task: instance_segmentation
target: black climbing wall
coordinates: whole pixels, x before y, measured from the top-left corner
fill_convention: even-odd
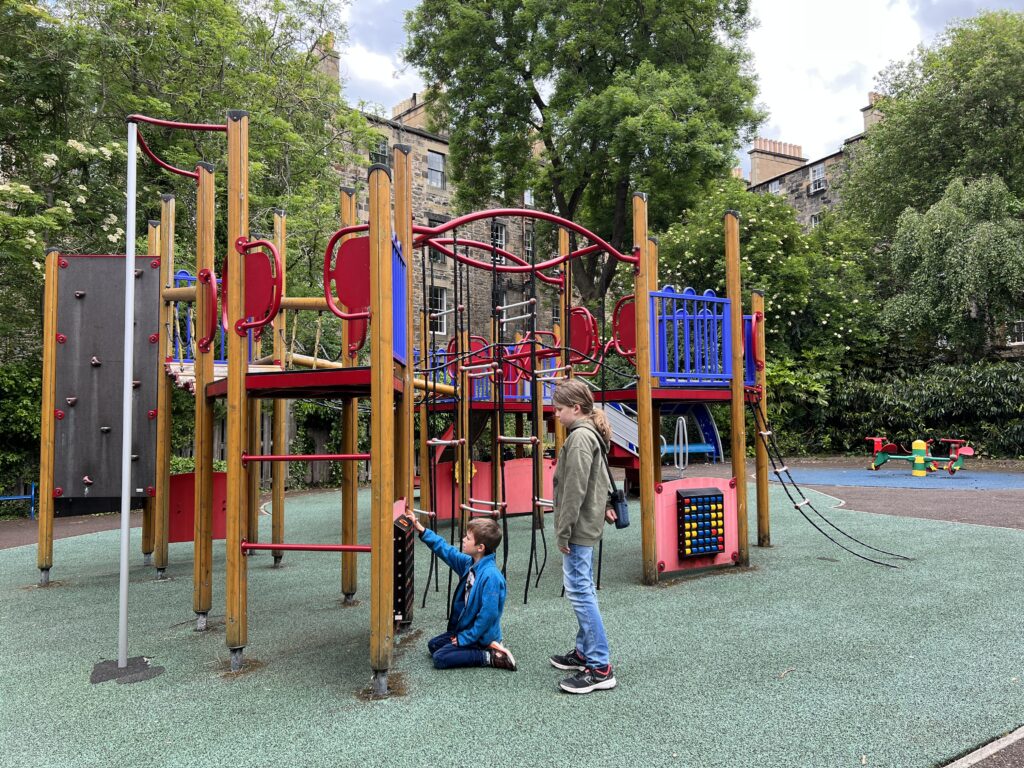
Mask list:
[[[124,256],[59,256],[55,364],[55,434],[54,467],[55,508],[64,514],[120,508],[121,484],[124,293]],[[159,312],[159,262],[148,256],[136,258],[135,285],[131,496],[138,501],[153,493],[155,472]]]

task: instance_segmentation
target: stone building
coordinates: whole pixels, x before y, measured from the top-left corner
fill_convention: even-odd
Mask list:
[[[380,139],[368,149],[367,164],[392,164],[392,147],[397,144],[409,145],[412,174],[412,206],[415,225],[436,226],[453,218],[453,190],[449,174],[449,139],[446,135],[429,130],[426,93],[416,93],[393,107],[391,118],[370,114],[364,115]],[[513,303],[529,297],[529,274],[499,273],[497,296],[492,298],[494,287],[490,270],[470,268],[463,272],[468,275],[467,315],[472,333],[491,340],[492,307],[496,303]],[[414,283],[414,345],[419,347],[424,273],[428,276],[426,293],[432,309],[449,310],[454,305],[455,287],[453,260],[431,248],[425,255],[416,252],[413,257]],[[516,217],[475,223],[458,230],[458,237],[498,246],[528,261],[534,258],[539,261],[551,256],[549,249],[538,254],[533,222]],[[538,330],[551,330],[559,320],[554,288],[538,282],[537,291],[539,299],[537,324]],[[360,221],[365,221],[368,213],[368,199],[365,186],[366,166],[345,169],[343,183],[357,189],[357,211]],[[453,314],[432,321],[436,345],[443,346],[453,334]],[[510,340],[530,329],[527,320],[506,324],[504,337]],[[460,248],[467,256],[490,264],[491,253],[478,249]],[[532,207],[528,198],[508,205],[496,201],[492,207]]]
[[[810,162],[803,156],[801,146],[757,137],[750,152],[751,168],[748,189],[753,192],[779,194],[796,210],[797,220],[807,230],[818,224],[824,211],[834,206],[839,201],[837,183],[845,171],[847,159],[870,126],[879,121],[882,116],[875,106],[879,96],[870,92],[868,105],[862,108],[864,131],[845,140],[838,151]]]

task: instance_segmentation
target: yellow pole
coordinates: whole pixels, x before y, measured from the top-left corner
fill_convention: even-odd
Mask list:
[[[214,360],[218,346],[218,335],[215,331],[208,350],[204,351],[196,347],[194,367],[195,383],[194,488],[193,501],[194,515],[193,609],[196,616],[196,631],[207,630],[207,618],[212,606],[213,472],[214,408],[205,391],[214,378]],[[214,165],[207,163],[198,163],[197,168],[196,275],[205,270],[214,271],[215,257],[215,186]],[[219,320],[216,299],[209,301],[209,286],[199,284],[197,279],[195,325],[197,338],[205,337],[211,315]]]
[[[371,550],[371,632],[370,655],[373,672],[372,690],[375,695],[385,695],[387,691],[387,671],[391,665],[393,630],[393,537],[394,477],[394,375],[391,290],[392,279],[391,246],[391,182],[389,169],[382,165],[372,165],[369,171],[370,213],[369,226],[371,316]]]
[[[228,191],[227,254],[229,293],[226,340],[228,359],[227,394],[227,419],[226,568],[226,645],[231,650],[231,671],[240,671],[244,661],[243,652],[247,642],[247,563],[241,549],[242,541],[246,539],[248,481],[241,455],[247,446],[247,401],[246,378],[248,367],[248,346],[246,336],[238,334],[232,326],[244,316],[244,260],[234,247],[238,238],[248,239],[248,112],[232,110],[227,115]]]
[[[639,471],[641,509],[641,525],[643,568],[643,580],[645,584],[656,584],[658,577],[656,554],[655,501],[655,448],[652,441],[653,429],[652,387],[651,378],[649,282],[650,262],[648,254],[649,243],[647,233],[647,196],[636,192],[633,196],[633,234],[635,252],[639,258],[634,279],[637,388],[637,403],[640,464]]]
[[[58,268],[60,255],[57,249],[48,249],[45,258],[45,271],[43,321],[43,354],[40,459],[37,565],[40,571],[39,586],[48,585],[53,559],[54,473],[56,358],[57,308]]]
[[[356,544],[358,536],[358,466],[355,462],[347,461],[342,464],[342,487],[341,496],[342,518],[342,544]],[[350,397],[343,401],[342,412],[342,453],[356,453],[358,448],[358,398]],[[356,553],[345,551],[342,555],[342,590],[345,605],[354,605],[358,582]],[[343,227],[354,225],[357,221],[355,189],[342,188],[339,193],[340,221]],[[348,354],[349,332],[349,321],[342,321],[342,365],[352,367],[356,361]],[[343,242],[355,236],[351,235],[344,238]]]
[[[170,349],[169,329],[172,321],[172,303],[161,300],[158,349],[157,404],[157,432],[154,510],[154,563],[157,573],[157,579],[163,579],[168,562],[169,495],[171,439],[171,409],[172,383],[163,366]],[[160,248],[160,289],[169,288],[174,271],[175,223],[175,199],[172,194],[161,195]]]
[[[271,469],[272,477],[272,543],[284,543],[284,502],[287,468],[284,462],[274,462]],[[273,400],[272,433],[272,454],[281,455],[288,453],[287,436],[287,424],[288,400],[281,398]],[[287,274],[284,268],[286,261],[287,227],[285,210],[279,209],[274,212],[274,241],[281,257],[282,269],[282,294],[286,294],[286,282]],[[286,311],[280,311],[273,321],[273,358],[276,364],[285,367]],[[275,549],[272,553],[274,566],[279,566],[284,552]]]
[[[656,484],[662,482],[661,427],[661,409],[659,403],[652,401],[652,421],[654,448],[654,480]],[[660,290],[658,279],[658,254],[659,244],[656,238],[648,237],[648,255],[649,263],[648,284],[649,290],[656,291]],[[661,301],[656,299],[653,303],[656,312],[661,306]],[[657,378],[652,378],[652,387],[660,386]],[[657,323],[657,317],[651,317],[651,324]]]
[[[141,550],[144,557],[144,565],[152,565],[154,546],[154,516],[157,506],[155,497],[147,497],[144,502],[142,522]],[[147,255],[152,258],[159,258],[160,250],[160,222],[151,219],[148,223],[147,238]],[[158,355],[158,366],[157,381],[166,376],[163,355]],[[159,421],[157,441],[169,436],[159,434]],[[161,311],[165,303],[160,300]],[[158,317],[162,316],[162,311],[158,313]]]
[[[749,566],[749,554],[745,457],[746,446],[743,359],[743,312],[740,273],[739,214],[733,210],[725,213],[724,224],[727,296],[730,300],[730,330],[732,342],[731,424],[731,456],[733,475],[736,484],[738,553],[738,565]]]
[[[758,547],[771,547],[769,498],[768,491],[768,452],[764,441],[766,437],[755,435],[755,455],[758,529]],[[757,407],[761,417],[761,424],[767,425],[767,394],[765,361],[766,343],[765,335],[764,292],[756,289],[752,294],[751,310],[756,322],[756,332],[754,341],[755,357],[757,364],[756,381],[759,391],[759,400]],[[760,430],[759,426],[755,424],[755,429]]]
[[[402,352],[407,362],[401,370],[403,381],[403,392],[399,400],[396,421],[396,444],[398,456],[396,463],[396,495],[405,498],[407,511],[414,509],[414,400],[412,348],[413,276],[412,190],[410,160],[411,147],[407,145],[395,145],[393,152],[395,173],[395,229],[406,265],[405,346]]]

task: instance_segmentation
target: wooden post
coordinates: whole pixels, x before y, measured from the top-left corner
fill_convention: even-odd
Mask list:
[[[284,503],[287,468],[284,462],[274,462],[271,467],[272,479],[272,543],[284,543]],[[276,397],[273,402],[272,431],[272,454],[283,455],[288,453],[287,428],[288,400]],[[281,257],[282,269],[282,295],[286,295],[286,269],[287,224],[285,210],[277,209],[274,213],[274,241]],[[275,365],[280,365],[283,370],[286,366],[286,311],[282,310],[274,319],[273,330],[273,358]],[[283,550],[272,550],[274,568],[279,566],[283,556]]]
[[[157,440],[156,451],[154,513],[154,562],[157,572],[157,579],[163,579],[168,562],[169,488],[170,478],[171,428],[171,411],[172,383],[163,366],[170,350],[171,341],[168,332],[172,322],[172,303],[160,299],[157,390]],[[160,291],[170,287],[174,271],[175,224],[175,199],[172,194],[161,195],[160,248]]]
[[[358,466],[356,462],[347,461],[342,463],[342,484],[341,497],[342,519],[342,544],[356,544],[358,537]],[[356,453],[358,449],[358,398],[350,397],[343,401],[342,412],[342,453]],[[342,552],[342,590],[345,605],[354,605],[358,582],[356,552]],[[340,224],[345,227],[357,224],[355,189],[343,188],[339,192]],[[355,361],[348,351],[349,339],[349,321],[342,321],[342,351],[341,360],[344,367],[352,367]],[[343,238],[343,243],[355,235],[348,235]],[[347,312],[354,308],[345,307]]]
[[[757,500],[758,540],[758,547],[771,547],[768,473],[768,451],[763,438],[756,433],[763,428],[755,423],[755,456]],[[751,308],[756,326],[754,342],[756,373],[756,382],[759,392],[759,400],[757,407],[761,417],[761,425],[767,425],[767,395],[765,357],[766,348],[764,302],[764,292],[756,289],[752,294]]]
[[[207,387],[214,379],[214,361],[218,342],[216,331],[206,352],[196,347],[194,367],[195,385],[194,466],[194,515],[193,608],[196,618],[196,630],[203,631],[207,630],[207,618],[212,606],[213,472],[214,412],[213,403],[207,396]],[[215,282],[215,186],[214,165],[200,162],[196,169],[199,175],[197,180],[196,265],[197,278],[202,271],[208,270]],[[210,323],[211,314],[219,320],[216,299],[209,301],[209,286],[201,284],[197,280],[195,326],[199,338],[203,338]]]
[[[391,293],[392,273],[391,178],[387,166],[376,164],[369,169],[369,229],[371,316],[371,430],[371,632],[370,655],[373,672],[372,690],[375,695],[387,694],[387,671],[391,665],[393,629],[393,534],[395,445],[394,440],[394,373]]]
[[[248,445],[247,432],[248,424],[246,378],[248,367],[248,345],[246,336],[237,333],[233,325],[245,316],[244,260],[234,247],[238,238],[248,238],[248,112],[232,110],[227,115],[228,190],[227,253],[229,293],[226,340],[228,360],[227,393],[227,441],[226,453],[227,475],[226,510],[226,645],[231,651],[231,669],[236,672],[242,668],[244,648],[247,644],[247,558],[242,555],[241,544],[247,537],[247,498],[248,486],[246,469],[242,462],[242,454]]]
[[[43,350],[40,459],[39,498],[37,517],[38,528],[37,565],[40,571],[39,586],[48,585],[53,557],[54,476],[55,415],[57,307],[58,266],[61,256],[55,248],[46,251],[43,316]]]
[[[641,511],[641,525],[643,568],[643,580],[645,584],[656,584],[658,577],[656,550],[655,499],[655,448],[653,444],[650,330],[649,283],[650,261],[648,255],[649,242],[647,235],[647,196],[636,192],[633,196],[633,229],[634,251],[639,257],[634,279],[637,387],[637,402],[640,468],[639,472]]]
[[[154,516],[157,510],[156,497],[147,497],[144,501],[142,520],[141,548],[144,558],[144,565],[152,565],[154,546]],[[159,259],[160,251],[160,222],[156,220],[150,220],[148,224],[147,237],[147,255],[152,258]],[[158,354],[158,381],[167,376],[164,367],[164,354]],[[163,310],[164,304],[161,297],[159,307]],[[159,433],[159,421],[158,424],[158,441],[162,437]],[[162,311],[158,311],[158,317],[162,316]],[[162,283],[159,288],[163,289]]]
[[[662,467],[663,459],[661,451],[661,411],[660,404],[652,400],[652,422],[655,460],[654,465],[654,480],[656,484],[662,482]],[[660,286],[658,280],[658,254],[659,244],[656,238],[648,237],[648,258],[649,262],[648,287],[650,291],[660,291]],[[657,326],[659,310],[662,302],[656,299],[653,303],[656,315],[649,320],[655,329],[655,338],[660,338],[660,330]],[[652,387],[660,386],[657,378],[652,378]]]
[[[410,165],[411,146],[399,144],[393,147],[393,163],[395,171],[394,197],[395,231],[406,265],[405,287],[406,303],[404,315],[405,319],[405,347],[401,351],[407,361],[401,369],[403,384],[403,391],[398,400],[396,419],[396,443],[397,453],[395,487],[396,496],[405,498],[407,511],[414,509],[414,404],[412,343],[413,281],[412,187]]]
[[[743,310],[740,275],[739,214],[733,210],[725,213],[724,222],[727,296],[730,300],[730,321],[732,377],[730,402],[731,410],[731,456],[733,475],[736,484],[738,553],[737,565],[749,566],[749,554],[745,457],[746,446],[743,359]]]
[[[561,346],[568,347],[567,341],[570,325],[569,313],[572,305],[571,286],[571,262],[567,261],[563,263],[564,284],[558,295],[560,324],[562,332],[559,337]],[[560,455],[561,448],[566,438],[567,433],[565,428],[558,419],[554,419],[555,451],[555,457]],[[558,228],[558,242],[559,256],[564,257],[569,254],[570,246],[569,232],[564,228]],[[569,365],[570,355],[567,349],[562,352],[559,365],[565,366]],[[542,484],[537,488],[543,488]]]

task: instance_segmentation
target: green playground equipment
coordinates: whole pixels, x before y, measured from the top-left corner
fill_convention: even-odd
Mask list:
[[[964,439],[942,438],[940,442],[949,446],[949,456],[931,456],[928,450],[932,441],[914,440],[910,454],[900,453],[900,447],[883,436],[870,436],[865,438],[873,447],[873,460],[868,469],[876,471],[889,460],[902,460],[911,462],[913,476],[921,477],[938,470],[940,462],[946,462],[945,468],[951,476],[964,467],[965,457],[974,456],[974,449],[967,445]]]

